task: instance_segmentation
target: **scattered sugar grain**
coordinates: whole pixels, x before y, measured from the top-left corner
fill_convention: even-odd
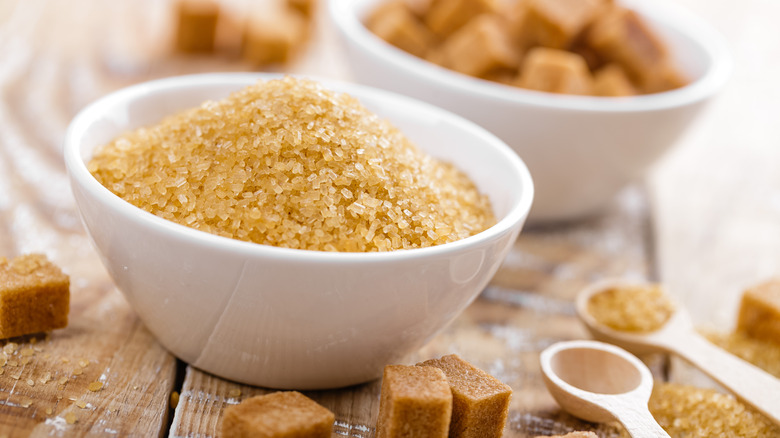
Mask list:
[[[229,389],[228,396],[232,398],[237,398],[241,396],[243,394],[242,393],[241,389],[238,388],[234,388],[230,390]]]
[[[731,395],[720,393],[712,389],[707,389],[673,383],[664,383],[656,382],[648,406],[654,417],[672,438],[739,437],[780,437],[780,427],[770,422],[767,418],[738,401]]]
[[[15,342],[10,342],[4,346],[3,350],[6,355],[11,355],[15,353],[16,349],[18,346]]]
[[[29,357],[24,357],[20,359],[19,363],[22,365],[26,365],[30,363],[31,362],[31,358]]]
[[[6,365],[7,361],[7,356],[3,355],[0,355],[0,367],[4,367]]]
[[[76,406],[82,409],[84,409],[87,407],[87,403],[83,400],[80,399],[75,402],[75,404]]]
[[[41,384],[45,384],[52,380],[52,377],[51,372],[46,372],[39,380]]]
[[[88,386],[88,390],[94,392],[100,391],[103,387],[103,383],[99,381],[93,381],[95,382],[91,382]]]
[[[32,379],[28,379],[26,382],[28,386],[34,387],[35,385],[35,381]]]
[[[609,288],[590,297],[587,308],[588,313],[599,323],[616,330],[630,332],[646,333],[657,330],[665,324],[675,311],[674,305],[660,285],[654,284],[646,285],[631,285]]]
[[[65,385],[69,380],[70,379],[66,376],[62,376],[58,381],[58,384],[61,385]]]
[[[250,86],[218,102],[207,102],[199,107],[171,116],[157,125],[127,133],[98,150],[88,167],[97,180],[123,199],[162,218],[209,233],[267,245],[310,250],[364,252],[426,247],[455,241],[480,232],[495,223],[488,200],[462,172],[421,152],[396,128],[366,109],[355,98],[330,91],[315,82],[287,77]]]
[[[25,348],[19,351],[20,355],[24,357],[27,356],[32,356],[36,353],[35,352],[32,348]]]
[[[78,363],[81,368],[85,368],[90,364],[89,360],[85,359],[80,359]]]
[[[11,367],[15,367],[19,365],[19,362],[15,360],[8,360],[7,363],[7,365]]]
[[[713,343],[739,357],[762,369],[780,379],[780,343],[770,341],[766,340],[753,338],[742,332],[734,332],[726,334],[711,332],[703,332],[704,336]]]
[[[28,408],[33,404],[33,400],[32,399],[28,399],[21,403],[20,406],[24,408]]]
[[[48,407],[45,410],[46,415],[51,415],[53,412],[52,408]]]
[[[67,424],[74,424],[78,421],[78,417],[74,414],[75,413],[69,412],[64,417]]]

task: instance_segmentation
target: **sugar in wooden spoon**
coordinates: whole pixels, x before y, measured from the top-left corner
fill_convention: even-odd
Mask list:
[[[763,414],[775,423],[780,425],[780,380],[751,364],[717,347],[697,333],[686,311],[676,304],[674,310],[670,312],[669,317],[657,327],[645,332],[621,330],[610,327],[596,319],[590,306],[592,300],[600,294],[622,288],[648,288],[652,285],[632,283],[620,280],[607,280],[590,286],[579,293],[576,302],[578,315],[595,338],[621,347],[635,354],[642,354],[652,352],[664,352],[676,354],[697,367],[734,394],[739,399]],[[657,315],[652,309],[656,303],[648,302],[644,306],[649,315]]]

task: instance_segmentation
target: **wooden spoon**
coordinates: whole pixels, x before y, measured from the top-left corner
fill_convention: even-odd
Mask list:
[[[688,314],[681,306],[677,305],[675,313],[671,317],[660,329],[647,333],[635,333],[615,330],[601,324],[588,312],[588,304],[590,297],[607,289],[618,287],[634,287],[638,284],[620,280],[606,280],[590,286],[579,293],[576,302],[577,313],[594,338],[620,346],[635,354],[643,354],[651,352],[664,352],[676,354],[700,369],[744,402],[763,414],[776,424],[780,425],[780,379],[714,345],[696,332]]]
[[[556,343],[544,350],[540,356],[540,360],[546,386],[561,407],[573,415],[588,421],[597,422],[620,421],[632,437],[644,438],[669,437],[652,416],[647,407],[653,384],[653,377],[647,367],[637,358],[619,347],[599,342],[582,340]]]

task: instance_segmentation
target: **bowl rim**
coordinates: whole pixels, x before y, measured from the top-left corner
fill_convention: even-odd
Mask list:
[[[429,82],[436,83],[452,92],[483,98],[490,98],[504,103],[531,105],[547,108],[609,113],[622,112],[637,112],[661,110],[685,105],[705,99],[714,94],[724,86],[732,71],[732,61],[727,45],[719,33],[706,22],[680,5],[664,1],[641,2],[637,0],[621,0],[624,4],[652,21],[662,23],[687,37],[693,44],[697,45],[708,58],[709,68],[696,80],[680,88],[664,92],[620,98],[556,94],[532,90],[496,83],[459,73],[414,56],[386,42],[367,29],[356,15],[355,6],[360,0],[330,0],[328,7],[331,20],[347,40],[364,52],[383,59],[405,73],[416,75]]]
[[[295,75],[276,73],[206,73],[171,77],[144,82],[114,91],[87,105],[73,119],[67,129],[63,146],[64,161],[72,183],[82,188],[110,209],[150,227],[155,227],[178,238],[190,240],[211,249],[232,251],[245,255],[268,256],[283,260],[291,260],[323,263],[381,263],[400,259],[411,260],[457,252],[497,238],[502,235],[522,226],[530,211],[534,195],[534,187],[530,172],[521,158],[496,136],[474,123],[439,107],[398,94],[362,85],[307,75]],[[496,224],[481,232],[463,239],[431,247],[381,252],[332,252],[278,247],[233,239],[190,228],[157,216],[131,204],[113,193],[96,180],[88,170],[85,160],[81,156],[81,138],[93,124],[103,119],[108,110],[136,99],[165,90],[196,87],[203,85],[236,85],[236,89],[264,80],[276,79],[289,76],[314,80],[329,88],[336,87],[338,91],[352,94],[359,99],[363,96],[370,96],[374,99],[388,100],[407,107],[415,107],[415,111],[431,114],[481,138],[503,157],[520,182],[519,193],[505,215]],[[79,215],[83,216],[79,206]]]

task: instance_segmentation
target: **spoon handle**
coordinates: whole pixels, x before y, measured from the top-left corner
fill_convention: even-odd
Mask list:
[[[611,410],[612,413],[625,428],[631,437],[636,438],[670,438],[666,432],[656,421],[647,409],[638,410],[632,409],[631,410],[624,409],[620,410]]]
[[[681,336],[677,338],[673,347],[674,352],[699,368],[723,386],[735,394],[738,398],[766,416],[775,423],[780,425],[780,379],[714,345],[694,331],[687,336]]]

